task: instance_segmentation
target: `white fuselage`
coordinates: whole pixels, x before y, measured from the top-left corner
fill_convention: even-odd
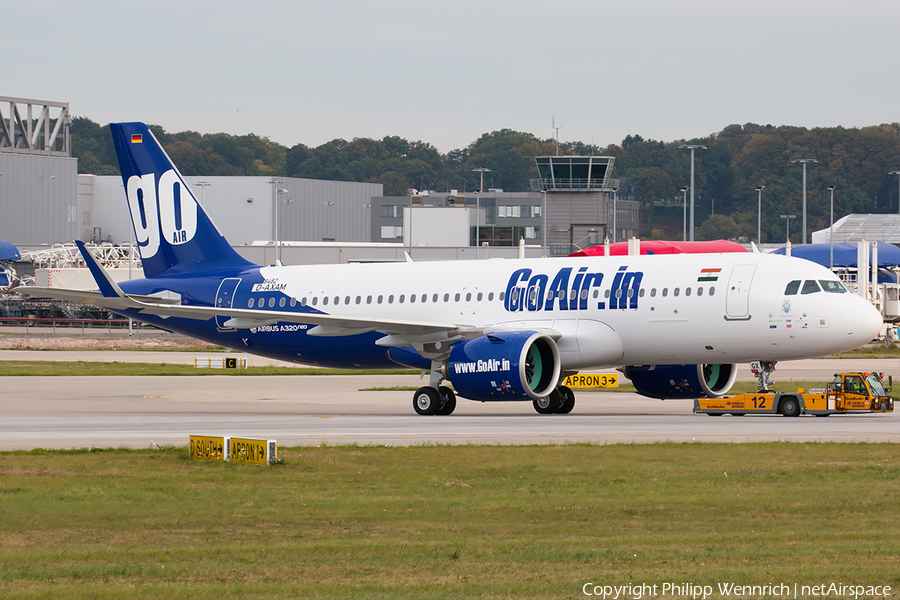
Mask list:
[[[299,303],[334,316],[444,323],[475,328],[537,329],[557,331],[563,369],[624,365],[657,364],[724,363],[807,358],[847,350],[872,340],[881,326],[880,314],[868,302],[847,292],[784,293],[790,281],[838,281],[831,271],[805,260],[772,255],[735,253],[723,254],[667,255],[511,260],[332,265],[262,268],[261,273],[268,283]]]

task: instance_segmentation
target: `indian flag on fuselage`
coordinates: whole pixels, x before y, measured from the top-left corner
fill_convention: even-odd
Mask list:
[[[721,268],[705,268],[700,270],[701,271],[697,281],[700,282],[709,282],[718,280],[718,276],[721,272]]]

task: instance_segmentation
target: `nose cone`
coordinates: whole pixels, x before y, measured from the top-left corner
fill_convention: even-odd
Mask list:
[[[876,338],[880,334],[884,323],[882,315],[873,305],[859,297],[854,297],[855,301],[851,311],[846,317],[848,336],[853,343],[853,348],[858,347],[871,341]]]

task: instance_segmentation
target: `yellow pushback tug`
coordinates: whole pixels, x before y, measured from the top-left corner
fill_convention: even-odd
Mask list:
[[[834,380],[824,389],[798,390],[794,392],[779,392],[767,390],[721,398],[695,398],[693,412],[717,416],[728,414],[739,416],[747,414],[779,414],[790,417],[808,414],[825,417],[835,414],[893,412],[893,398],[887,395],[882,380],[884,374],[854,372],[835,374]],[[891,390],[892,378],[888,377],[887,392]]]

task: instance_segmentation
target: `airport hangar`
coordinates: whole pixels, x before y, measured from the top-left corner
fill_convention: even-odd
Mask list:
[[[402,261],[408,252],[414,260],[454,260],[520,256],[519,241],[524,238],[526,256],[561,256],[590,245],[601,244],[607,236],[621,241],[637,235],[638,202],[616,198],[619,182],[611,177],[615,157],[552,156],[535,158],[540,176],[531,182],[531,191],[440,192],[411,190],[406,197],[384,197],[382,184],[314,180],[288,177],[186,176],[185,180],[224,235],[240,254],[259,264],[274,264],[277,253],[284,264]],[[25,250],[37,250],[80,240],[128,246],[132,233],[120,176],[78,175],[77,158],[72,157],[69,103],[0,96],[0,237]],[[617,224],[615,237],[609,227],[614,220]]]

